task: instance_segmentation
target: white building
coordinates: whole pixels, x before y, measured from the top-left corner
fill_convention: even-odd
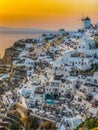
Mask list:
[[[68,130],[68,129],[72,130],[76,129],[76,128],[82,121],[79,117],[75,117],[69,118],[63,117],[59,127],[58,130]]]
[[[93,62],[93,57],[85,54],[83,53],[74,53],[74,55],[73,53],[69,59],[68,64],[70,66],[74,66],[81,70],[85,70],[90,69]]]
[[[63,36],[67,33],[66,32],[64,29],[60,29],[59,32],[60,35]]]
[[[61,81],[59,80],[52,79],[52,80],[46,83],[45,92],[45,94],[50,94],[48,95],[55,96],[53,95],[58,96],[60,95],[60,85]]]
[[[45,99],[45,89],[43,87],[39,87],[35,89],[34,95],[34,99],[40,102],[41,103],[43,103]]]
[[[98,85],[98,72],[95,72],[92,79],[92,83],[95,85]]]
[[[62,79],[60,85],[60,89],[61,87],[60,92],[61,90],[61,95],[63,95],[63,97],[66,93],[70,92],[69,93],[73,95],[75,93],[77,82],[77,78],[73,77],[69,76],[71,77],[65,78],[67,79]]]
[[[31,81],[28,81],[28,82],[21,84],[18,90],[17,89],[17,94],[21,97],[28,97],[33,98],[34,96],[35,89],[39,86],[35,85],[33,85]]]
[[[61,75],[56,75],[50,79],[50,81],[46,83],[45,92],[45,94],[48,94],[52,96],[52,97],[56,96],[55,97],[59,96],[63,96],[69,92],[70,94],[74,94],[76,89],[75,90],[77,83],[77,81],[78,79],[74,77],[70,77],[70,76],[66,74],[65,76]]]
[[[69,67],[70,65],[70,68],[74,66],[75,67],[77,67],[77,69],[82,70],[86,70],[90,69],[92,64],[93,64],[94,60],[94,55],[95,57],[96,52],[94,48],[94,44],[93,40],[88,38],[88,39],[85,37],[87,36],[83,37],[80,41],[79,46],[78,44],[77,49],[70,51],[67,52],[66,55],[65,54],[62,58],[62,61],[63,63],[68,65]]]
[[[91,56],[94,56],[95,54],[94,44],[95,44],[93,40],[91,39],[86,35],[79,41],[79,45],[77,47],[77,52],[83,53]],[[88,37],[88,38],[87,39],[87,37]]]

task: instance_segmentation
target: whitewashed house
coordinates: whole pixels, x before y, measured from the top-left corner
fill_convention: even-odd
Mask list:
[[[59,31],[59,35],[64,36],[66,33],[65,29],[60,29]]]
[[[76,117],[68,118],[64,116],[62,119],[59,127],[58,130],[72,130],[76,129],[76,128],[82,121],[82,119],[78,117]]]
[[[95,55],[94,44],[95,44],[93,40],[88,38],[89,39],[85,38],[88,36],[86,36],[81,39],[77,48],[77,52],[83,53],[88,55],[93,56]]]
[[[77,82],[77,78],[73,77],[70,76],[70,77],[64,79],[63,77],[60,84],[61,91],[60,89],[61,93],[62,96],[63,94],[63,97],[66,93],[70,92],[68,93],[74,94],[76,89]]]
[[[45,99],[45,88],[43,87],[39,87],[35,89],[34,95],[34,99],[38,101],[40,101],[40,103],[44,103],[43,102]]]
[[[70,51],[67,52],[65,56],[62,57],[62,62],[67,65],[71,67],[77,67],[77,69],[82,70],[86,70],[90,69],[94,61],[94,57],[96,53],[95,49],[94,48],[94,42],[91,40],[93,39],[85,38],[87,36],[83,37],[80,41],[79,46],[78,44],[77,49]]]
[[[85,70],[90,69],[93,62],[93,57],[85,54],[83,53],[75,53],[73,54],[72,54],[68,62],[69,67],[70,66],[74,66],[81,70]]]
[[[62,81],[53,79],[51,80],[50,81],[46,83],[45,92],[45,94],[47,94],[51,95],[52,98],[54,95],[59,96],[60,94],[60,84],[61,82]]]
[[[70,92],[68,93],[74,94],[76,89],[77,81],[78,79],[74,77],[68,76],[70,75],[65,72],[67,74],[63,75],[57,75],[53,77],[52,77],[50,81],[46,83],[45,92],[45,94],[50,94],[48,95],[55,96],[53,95],[58,96],[63,96],[67,93]]]
[[[95,72],[93,76],[92,81],[93,84],[98,86],[98,72]]]

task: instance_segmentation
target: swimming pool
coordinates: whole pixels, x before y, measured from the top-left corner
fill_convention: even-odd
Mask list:
[[[51,105],[54,105],[55,103],[55,101],[53,100],[46,100],[47,103]]]

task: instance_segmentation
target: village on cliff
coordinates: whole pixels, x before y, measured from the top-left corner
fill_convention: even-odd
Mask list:
[[[61,29],[58,31],[47,34],[43,34],[43,35],[35,39],[22,39],[14,43],[12,47],[6,50],[4,57],[1,62],[0,79],[0,95],[1,93],[0,102],[0,130],[7,130],[8,124],[13,124],[18,117],[12,116],[12,112],[15,108],[20,113],[21,117],[27,116],[27,110],[29,111],[29,115],[37,118],[41,120],[41,122],[47,121],[54,122],[58,130],[75,130],[78,125],[82,122],[89,118],[98,118],[98,22],[96,25],[92,25],[90,18],[86,17],[85,19],[81,19],[85,27],[76,31],[68,31]],[[11,52],[7,55],[7,51]]]

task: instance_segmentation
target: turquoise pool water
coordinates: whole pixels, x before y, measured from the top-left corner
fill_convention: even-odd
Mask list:
[[[55,103],[55,101],[53,100],[47,100],[46,102],[51,105],[54,105]]]

